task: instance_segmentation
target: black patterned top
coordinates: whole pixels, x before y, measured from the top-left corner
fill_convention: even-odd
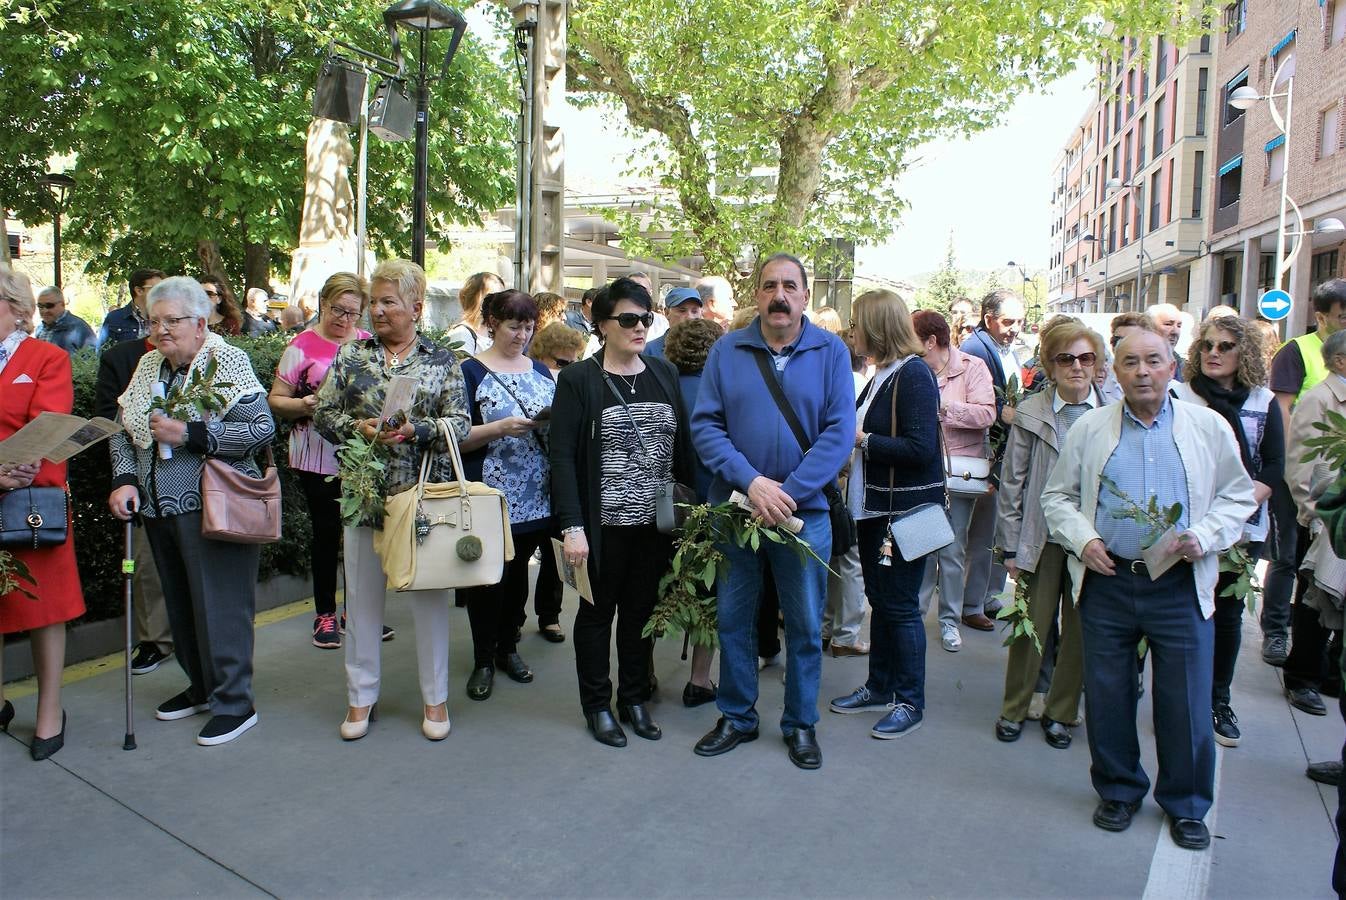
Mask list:
[[[633,378],[611,374],[612,383],[625,394],[626,407],[609,392],[602,414],[601,492],[603,525],[646,525],[655,522],[655,496],[657,488],[671,479],[677,422],[676,412],[651,375],[643,373]]]
[[[133,485],[141,488],[141,515],[157,518],[199,511],[201,507],[201,475],[205,457],[220,458],[255,478],[262,474],[254,457],[271,442],[275,433],[275,424],[264,393],[258,392],[240,397],[222,419],[208,422],[188,422],[186,445],[173,449],[171,459],[160,459],[157,445],[142,449],[135,446],[124,431],[110,437],[114,487]],[[186,368],[176,370],[165,360],[160,368],[159,379],[168,383],[168,393],[178,388],[186,373]]]
[[[383,347],[377,337],[352,341],[342,346],[317,392],[318,401],[312,419],[323,437],[338,447],[355,431],[355,421],[380,417],[390,379],[397,374],[416,378],[419,384],[407,416],[416,429],[416,440],[390,445],[391,455],[385,473],[384,496],[393,495],[413,486],[418,481],[422,450],[430,449],[434,451],[428,477],[432,483],[453,480],[451,460],[439,435],[440,422],[452,429],[460,441],[467,436],[471,426],[466,405],[463,376],[455,352],[418,335],[416,347],[397,367],[385,366]]]

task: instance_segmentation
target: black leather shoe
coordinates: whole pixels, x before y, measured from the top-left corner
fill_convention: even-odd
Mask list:
[[[661,739],[662,734],[660,726],[654,722],[643,704],[618,704],[618,710],[620,722],[630,724],[634,732],[641,738],[652,741]]]
[[[483,701],[490,697],[493,689],[494,667],[490,666],[482,666],[473,670],[466,685],[467,696],[472,700]]]
[[[555,643],[565,643],[566,636],[559,623],[551,623],[546,625],[539,625],[539,632],[548,642]]]
[[[1093,815],[1093,823],[1099,828],[1114,832],[1123,832],[1131,825],[1133,814],[1140,809],[1141,801],[1130,802],[1114,800],[1102,800],[1097,807]]]
[[[8,732],[9,726],[14,717],[15,713],[14,707],[9,700],[5,700],[2,707],[0,707],[0,730]]]
[[[1018,740],[1021,735],[1022,727],[1022,722],[1018,722],[1002,718],[998,719],[995,725],[995,735],[997,739],[1003,742],[1013,742]]]
[[[496,658],[496,667],[503,671],[510,679],[518,683],[529,683],[533,681],[534,675],[532,671],[517,652],[513,652]]]
[[[1291,706],[1310,715],[1319,716],[1326,716],[1327,710],[1318,691],[1311,688],[1298,688],[1294,689],[1287,689],[1287,696]]]
[[[45,760],[53,755],[63,747],[66,728],[66,714],[63,709],[62,718],[62,726],[60,731],[57,735],[47,738],[39,738],[35,736],[30,747],[30,755],[33,761]]]
[[[684,688],[682,699],[684,706],[691,708],[715,701],[717,697],[716,687],[713,682],[709,688],[696,685],[689,681]]]
[[[1058,749],[1066,749],[1071,745],[1072,737],[1070,730],[1065,724],[1051,719],[1044,715],[1040,721],[1046,742],[1052,747]]]
[[[727,718],[721,717],[714,728],[700,739],[694,747],[694,754],[705,757],[710,757],[729,752],[741,743],[756,740],[759,735],[758,729],[747,732],[741,732],[734,728]]]
[[[1170,826],[1170,834],[1175,844],[1185,849],[1200,850],[1208,848],[1210,843],[1210,835],[1207,827],[1201,820],[1188,818],[1179,818],[1172,820]]]
[[[796,729],[793,733],[784,736],[784,741],[787,746],[789,758],[793,764],[802,769],[812,770],[820,768],[822,761],[822,754],[816,739],[815,731],[812,727]]]
[[[1329,760],[1309,764],[1306,769],[1306,775],[1309,779],[1319,783],[1335,787],[1339,785],[1342,778],[1343,766],[1340,760]]]
[[[603,709],[598,711],[585,713],[585,717],[588,728],[597,742],[613,747],[620,748],[627,746],[627,738],[624,732],[614,717],[610,709]]]

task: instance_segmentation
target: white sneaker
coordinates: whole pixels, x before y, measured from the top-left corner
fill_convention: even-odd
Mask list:
[[[941,642],[944,649],[949,652],[958,652],[961,648],[962,644],[961,637],[959,630],[955,625],[945,623],[941,625]]]

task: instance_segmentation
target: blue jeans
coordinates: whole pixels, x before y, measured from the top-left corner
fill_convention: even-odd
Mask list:
[[[866,593],[872,610],[869,675],[866,685],[872,695],[884,697],[895,694],[899,703],[908,703],[920,712],[924,710],[924,693],[926,638],[919,606],[919,592],[929,556],[906,562],[895,552],[890,566],[879,566],[880,551],[889,521],[884,517],[858,520],[859,549]]]
[[[737,731],[748,732],[758,728],[759,719],[755,706],[758,696],[758,655],[757,614],[762,588],[762,567],[759,555],[766,555],[776,584],[784,620],[787,660],[784,709],[780,724],[784,735],[813,726],[818,718],[817,704],[822,658],[820,625],[826,597],[826,566],[790,547],[764,540],[759,551],[724,543],[720,548],[728,559],[728,571],[717,580],[718,633],[720,644],[720,681],[717,699],[718,709]],[[796,512],[805,524],[799,536],[824,560],[830,555],[831,531],[826,510]]]
[[[1203,618],[1196,596],[1191,565],[1179,563],[1156,581],[1119,563],[1116,576],[1085,574],[1079,607],[1083,638],[1086,712],[1093,784],[1101,799],[1138,802],[1147,794],[1150,782],[1141,764],[1136,715],[1138,697],[1136,672],[1137,644],[1142,635],[1148,639],[1153,668],[1153,711],[1158,767],[1154,796],[1159,806],[1173,818],[1204,818],[1213,800],[1215,749],[1211,709],[1214,631],[1213,621]]]

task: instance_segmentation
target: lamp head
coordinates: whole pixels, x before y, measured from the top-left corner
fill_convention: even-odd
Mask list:
[[[1228,104],[1237,109],[1245,111],[1257,104],[1262,98],[1255,89],[1246,84],[1235,89],[1228,98]]]
[[[1334,217],[1327,217],[1317,221],[1314,228],[1313,233],[1317,235],[1336,234],[1346,231],[1346,224],[1343,224],[1342,220]]]
[[[1104,186],[1106,192],[1111,193],[1116,191],[1123,187],[1123,184],[1120,179],[1114,177],[1106,180]]]

